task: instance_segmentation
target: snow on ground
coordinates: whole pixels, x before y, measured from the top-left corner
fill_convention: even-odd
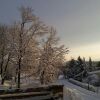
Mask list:
[[[69,82],[67,81],[69,80],[58,80],[57,83],[60,84],[64,85],[65,90],[64,88],[65,91],[64,92],[68,90],[65,89],[68,88],[72,91],[74,92],[72,92],[73,94],[75,96],[70,99],[69,100],[100,100],[100,95],[94,92],[86,90],[86,89],[80,87],[73,84]],[[67,96],[72,94],[69,93],[68,95],[68,92],[63,94],[65,95],[66,93],[66,97],[64,100],[66,100]],[[75,99],[75,98],[76,98],[77,99]],[[78,99],[79,98],[81,99]],[[65,96],[64,96],[64,97],[65,97]]]
[[[71,78],[67,81],[71,82],[71,83],[81,87],[85,89],[88,89],[88,87],[90,91],[96,92],[96,88],[92,85],[86,83],[80,82]]]
[[[60,79],[57,81],[53,83],[55,84],[59,84],[64,85],[64,100],[100,100],[100,94],[94,93],[96,92],[89,91],[85,89],[71,83],[66,79]],[[22,79],[21,78],[22,88],[33,87],[39,86],[38,80],[36,81],[35,79],[34,81],[32,77],[29,79],[26,78]],[[8,87],[1,86],[0,84],[0,89],[5,89]]]
[[[98,71],[87,72],[90,74],[100,73],[100,70],[96,70]]]
[[[35,79],[35,81],[33,77],[26,77],[26,74],[21,74],[21,79],[20,80],[21,84],[21,88],[29,88],[36,87],[40,85],[39,81]],[[0,80],[0,89],[2,90],[3,89],[16,88],[16,83],[14,79],[14,78],[11,80],[5,80],[4,85],[1,85],[1,77]],[[27,76],[28,76],[28,75],[27,74]]]
[[[63,90],[63,99],[66,100],[84,100],[81,95],[82,94],[79,94],[77,90],[69,88],[65,86]]]

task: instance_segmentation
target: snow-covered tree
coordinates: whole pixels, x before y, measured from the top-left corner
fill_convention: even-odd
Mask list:
[[[31,66],[35,59],[36,62],[36,58],[35,54],[36,55],[38,51],[37,48],[38,42],[36,42],[36,40],[38,36],[42,36],[43,34],[47,33],[47,26],[41,22],[39,18],[33,14],[33,10],[31,8],[27,7],[21,7],[20,9],[21,19],[20,21],[15,23],[15,24],[11,26],[10,31],[11,36],[12,36],[13,47],[14,55],[15,53],[13,60],[15,62],[16,66],[16,69],[17,81],[18,79],[17,83],[17,87],[20,88],[20,78],[21,70],[25,70],[26,66],[28,67],[29,65],[24,65],[26,64],[29,64],[29,62],[32,63],[30,64]],[[25,63],[27,59],[28,62],[26,63]],[[26,69],[28,70],[30,68]]]
[[[11,40],[10,42],[9,35],[9,30],[8,26],[4,25],[1,24],[0,27],[0,71],[1,77],[2,81],[1,79],[1,84],[3,84],[6,77],[10,75],[8,75],[8,70],[9,68],[8,67],[10,63],[11,57],[12,50],[11,52],[12,47]]]
[[[41,84],[47,84],[55,80],[56,79],[57,79],[60,68],[62,67],[65,59],[64,58],[65,53],[69,52],[68,51],[68,49],[66,49],[65,50],[64,45],[59,46],[58,44],[59,38],[56,37],[56,33],[55,29],[51,28],[49,31],[49,36],[46,38],[47,39],[43,41],[43,45],[42,46],[43,48],[41,52],[40,63],[39,68],[40,76],[40,80]]]
[[[65,48],[64,45],[59,45],[58,43],[59,39],[60,38],[56,37],[56,33],[55,29],[51,28],[50,28],[43,23],[37,16],[33,14],[33,10],[31,8],[27,7],[22,7],[18,10],[20,10],[20,20],[11,25],[8,25],[7,28],[5,27],[0,26],[0,45],[1,43],[0,52],[0,68],[2,80],[2,83],[4,83],[5,75],[6,77],[6,72],[8,72],[12,73],[13,77],[15,77],[17,84],[17,88],[20,88],[20,83],[21,73],[27,73],[29,77],[30,76],[33,75],[33,77],[36,77],[40,75],[40,80],[42,84],[46,84],[54,80],[58,77],[59,70],[61,70],[65,59],[64,60],[65,55],[68,51],[69,50]],[[8,70],[8,66],[9,64],[10,68]],[[6,36],[5,34],[6,32]],[[6,57],[6,61],[5,59]]]
[[[87,73],[84,63],[80,56],[79,56],[77,60],[72,59],[69,63],[69,65],[67,73],[68,78],[73,78],[77,80],[82,81],[82,78],[86,77]]]

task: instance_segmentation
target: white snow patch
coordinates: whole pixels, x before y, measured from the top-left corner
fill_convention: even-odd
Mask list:
[[[88,83],[83,83],[73,79],[69,79],[69,83],[70,82],[83,88],[88,89],[89,88],[89,90],[95,92],[96,90],[94,86],[90,85],[86,84]],[[88,86],[89,86],[90,87],[88,87]]]
[[[76,89],[72,89],[65,86],[64,85],[63,94],[63,100],[84,100],[82,96],[80,95]]]
[[[69,82],[67,81],[69,80],[64,80],[66,79],[62,80],[59,80],[54,83],[57,84],[64,85],[64,87],[69,88],[73,90],[75,90],[75,93],[77,90],[77,93],[75,94],[80,95],[81,95],[81,97],[82,100],[100,100],[100,95],[94,92],[86,90],[86,89],[80,87]],[[65,90],[67,89],[64,90],[65,94],[64,92],[65,97],[64,95],[65,99],[66,100],[67,100],[66,97],[67,99],[67,95],[65,93],[67,92]],[[79,99],[73,99],[74,100],[81,100]],[[69,99],[69,100],[73,100],[71,99]],[[80,96],[78,96],[79,98]],[[77,96],[76,96],[76,97],[77,97]]]

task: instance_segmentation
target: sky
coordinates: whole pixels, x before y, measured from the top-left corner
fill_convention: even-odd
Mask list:
[[[0,0],[0,23],[4,23],[7,24],[12,23],[20,18],[18,8],[22,6],[28,6],[33,8],[34,10],[34,12],[33,13],[40,17],[41,20],[48,25],[52,26],[55,28],[56,28],[58,35],[61,39],[61,43],[68,47],[70,51],[66,58],[70,59],[71,58],[77,58],[78,56],[85,57],[87,61],[90,56],[93,60],[100,60],[100,0]]]

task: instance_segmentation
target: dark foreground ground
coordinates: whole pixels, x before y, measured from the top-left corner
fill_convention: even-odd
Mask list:
[[[19,89],[5,90],[7,91],[4,90],[0,91],[0,100],[59,100],[57,99],[62,100],[63,98],[63,85],[51,85],[47,86],[33,88]]]

